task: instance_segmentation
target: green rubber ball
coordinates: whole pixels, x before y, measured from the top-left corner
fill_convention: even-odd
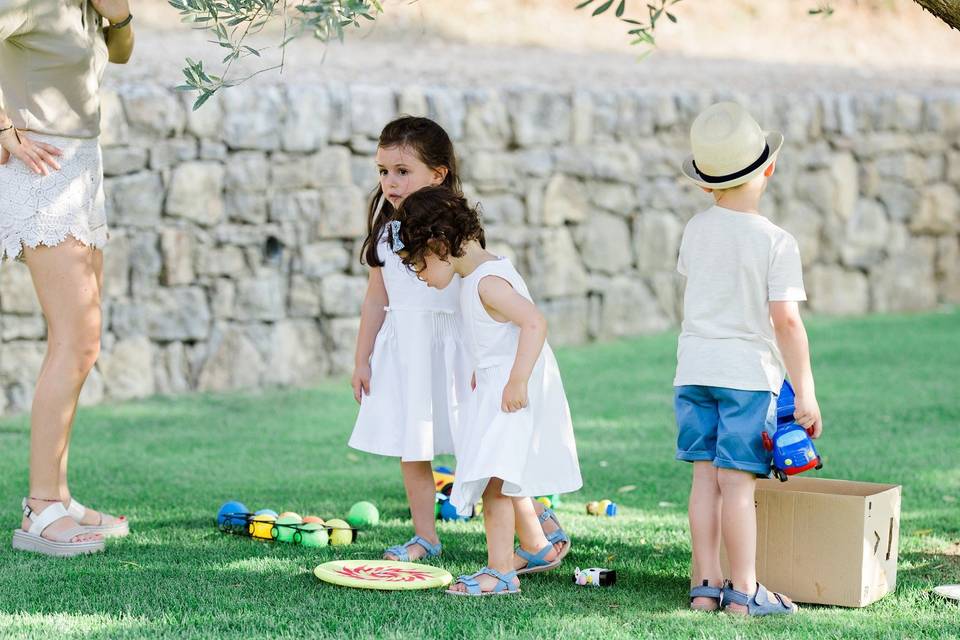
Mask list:
[[[308,523],[301,526],[297,536],[299,538],[298,542],[305,547],[323,547],[328,545],[329,537],[327,530],[323,524],[315,523]]]
[[[297,514],[283,516],[277,519],[275,523],[275,528],[277,532],[276,540],[280,542],[284,542],[288,543],[293,541],[293,538],[296,531],[295,527],[290,525],[299,525],[303,522]]]
[[[346,519],[350,526],[356,528],[369,528],[375,526],[379,523],[379,513],[375,505],[369,502],[362,501],[353,505],[350,510]]]

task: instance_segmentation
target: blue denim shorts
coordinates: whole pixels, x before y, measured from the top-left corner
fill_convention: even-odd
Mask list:
[[[765,477],[769,475],[772,454],[763,447],[762,434],[764,430],[772,436],[776,428],[777,395],[769,391],[749,391],[718,387],[691,385],[675,387],[675,410],[678,427],[677,459],[687,461],[710,461],[717,467],[739,470]]]

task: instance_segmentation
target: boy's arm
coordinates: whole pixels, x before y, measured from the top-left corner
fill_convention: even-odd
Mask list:
[[[814,381],[810,362],[808,338],[799,311],[797,301],[771,301],[769,304],[771,317],[774,327],[778,346],[783,356],[787,371],[796,394],[794,418],[798,424],[807,429],[812,429],[812,438],[818,438],[822,432],[822,423],[820,411],[815,394]]]
[[[481,300],[494,319],[511,322],[521,327],[517,352],[509,381],[504,390],[502,405],[503,411],[512,412],[524,408],[527,404],[527,383],[544,345],[547,331],[547,321],[534,304],[516,292],[506,280],[495,276],[486,276],[480,282],[478,288]]]

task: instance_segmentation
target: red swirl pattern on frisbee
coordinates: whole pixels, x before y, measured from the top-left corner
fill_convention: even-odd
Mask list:
[[[422,570],[372,565],[362,565],[354,568],[344,567],[338,569],[333,572],[348,578],[367,581],[394,582],[410,582],[425,581],[434,577],[428,572]]]

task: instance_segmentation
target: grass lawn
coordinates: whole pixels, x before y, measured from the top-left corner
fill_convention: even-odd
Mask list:
[[[808,606],[793,619],[739,620],[685,610],[689,553],[685,507],[690,467],[673,460],[672,374],[675,362],[675,333],[561,351],[559,355],[574,416],[585,489],[565,498],[559,514],[575,543],[563,569],[525,579],[521,596],[464,600],[433,592],[380,593],[326,586],[313,579],[311,568],[330,558],[378,558],[384,547],[407,540],[411,532],[397,462],[349,452],[345,444],[357,410],[345,381],[333,381],[315,389],[164,399],[81,410],[71,454],[72,488],[82,502],[114,509],[131,517],[133,534],[100,555],[65,561],[12,552],[6,536],[0,547],[0,638],[78,637],[334,637],[429,638],[482,637],[593,638],[680,637],[713,638],[927,638],[960,636],[960,609],[929,596],[931,586],[960,579],[960,311],[924,315],[812,320],[809,325],[826,432],[820,444],[827,477],[903,484],[903,507],[898,588],[894,594],[863,610]],[[217,507],[226,499],[240,499],[249,506],[344,517],[351,503],[366,498],[381,507],[382,524],[350,547],[308,549],[219,534],[212,523]],[[26,417],[0,420],[0,495],[6,529],[17,527],[19,501],[26,486],[29,433]],[[476,570],[485,560],[481,521],[441,525],[445,552],[440,564],[455,575]],[[616,567],[621,581],[610,590],[572,587],[570,575],[576,565]],[[611,520],[584,515],[586,500],[613,497],[621,506],[621,515]]]

